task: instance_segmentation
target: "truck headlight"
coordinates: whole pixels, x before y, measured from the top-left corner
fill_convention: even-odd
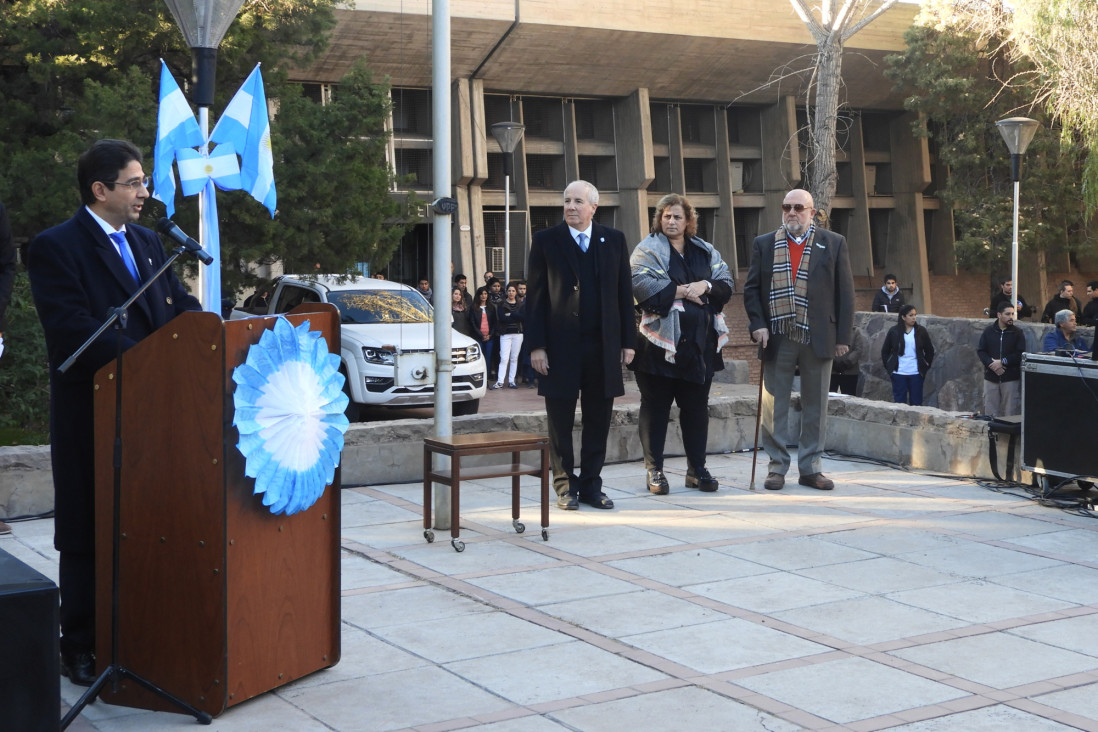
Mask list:
[[[470,363],[480,359],[481,357],[481,352],[479,346],[475,344],[466,347],[466,362]]]
[[[362,351],[365,361],[369,363],[394,366],[395,362],[394,353],[391,351],[374,348],[363,347]]]

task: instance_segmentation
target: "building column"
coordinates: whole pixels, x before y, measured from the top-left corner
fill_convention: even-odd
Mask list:
[[[929,277],[924,218],[923,193],[930,184],[929,153],[926,138],[916,138],[911,132],[911,126],[916,117],[912,112],[895,118],[890,122],[891,154],[895,205],[886,244],[886,264],[888,269],[902,278],[910,278],[913,284],[913,294],[910,302],[915,305],[919,312],[929,314],[933,312]]]
[[[655,177],[652,140],[651,112],[648,89],[640,88],[628,96],[617,101],[614,106],[615,137],[619,195],[620,227],[624,234],[627,242],[640,242],[649,230],[647,218],[647,188]]]
[[[789,190],[801,184],[800,151],[796,133],[797,129],[795,98],[787,94],[761,112],[761,144],[763,187],[765,204],[760,225],[760,233],[773,230],[781,223],[780,206]]]
[[[849,136],[850,144],[849,157],[852,181],[852,192],[855,204],[850,218],[847,239],[852,273],[856,276],[867,275],[875,286],[876,281],[873,263],[869,211],[869,197],[872,192],[868,190],[866,167],[866,159],[863,134],[862,118],[859,113],[853,116],[853,125]]]

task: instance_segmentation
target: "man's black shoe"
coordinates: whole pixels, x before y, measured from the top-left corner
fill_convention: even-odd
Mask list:
[[[604,509],[613,509],[614,505],[613,501],[607,497],[604,493],[600,493],[593,497],[580,497],[579,501],[595,508]]]
[[[653,469],[647,471],[647,486],[649,491],[654,494],[661,495],[669,494],[669,484],[662,470]]]
[[[697,471],[689,468],[685,481],[685,485],[689,488],[695,488],[703,492],[714,492],[718,490],[718,481],[711,475],[707,469],[703,468]]]
[[[61,675],[68,677],[73,684],[86,687],[90,687],[96,680],[94,655],[89,652],[78,652],[70,654],[61,653],[60,668]]]
[[[564,510],[578,510],[578,502],[576,497],[568,494],[558,495],[557,503],[558,507]]]

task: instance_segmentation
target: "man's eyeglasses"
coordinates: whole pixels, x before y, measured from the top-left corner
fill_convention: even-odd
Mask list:
[[[784,204],[784,202],[781,206],[783,212],[788,213],[792,211],[799,213],[803,212],[807,208],[811,208],[799,203],[795,204]]]
[[[105,185],[112,186],[119,185],[128,187],[132,189],[139,186],[147,189],[151,181],[150,177],[146,176],[143,178],[126,182],[116,181],[104,182]]]

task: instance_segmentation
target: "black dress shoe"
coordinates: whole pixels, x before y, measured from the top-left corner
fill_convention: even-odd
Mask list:
[[[90,688],[96,679],[95,668],[95,658],[92,653],[84,651],[69,654],[61,653],[60,666],[61,675],[68,677],[73,684]]]
[[[696,471],[692,468],[689,468],[685,482],[687,488],[695,488],[703,492],[714,492],[718,490],[718,481],[712,477],[708,470],[704,468]]]
[[[613,501],[607,497],[604,493],[600,493],[593,497],[580,497],[579,501],[583,503],[599,509],[613,509],[614,505]]]
[[[649,491],[654,494],[661,495],[669,494],[669,484],[662,470],[654,469],[647,471],[647,486]]]
[[[576,497],[569,494],[558,495],[557,503],[558,507],[564,510],[578,510],[578,502]]]

